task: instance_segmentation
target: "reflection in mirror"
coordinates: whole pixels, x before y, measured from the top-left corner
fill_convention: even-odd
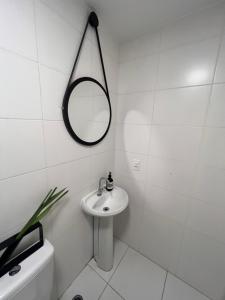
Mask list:
[[[85,80],[80,82],[75,86],[70,94],[68,105],[68,116],[70,124],[74,132],[79,139],[88,143],[92,143],[98,141],[106,132],[110,122],[110,108],[108,99],[105,90],[101,86],[94,82],[89,80]]]

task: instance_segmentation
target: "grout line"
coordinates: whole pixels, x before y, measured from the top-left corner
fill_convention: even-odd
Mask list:
[[[85,2],[85,11],[86,9],[85,16],[81,19],[83,20],[79,20],[79,24],[83,23],[82,26],[80,25],[80,28],[76,26],[69,21],[68,20],[67,18],[56,9],[44,1],[43,0],[39,0],[42,5],[44,6],[59,18],[68,26],[77,33],[79,34],[79,39],[83,33],[83,29],[90,12],[91,12],[89,5]],[[114,56],[110,54],[110,51],[106,51],[109,58],[113,60],[114,63],[117,63],[113,57]],[[93,45],[94,47],[95,43],[93,43],[93,39],[87,36],[88,41]]]
[[[44,67],[51,70],[52,71],[54,71],[60,73],[62,75],[70,77],[69,76],[69,72],[64,71],[56,67],[52,66],[50,66],[40,61],[39,60],[39,64]]]
[[[113,151],[109,150],[104,151],[95,153],[92,153],[86,156],[80,157],[79,158],[67,161],[58,163],[53,165],[47,166],[42,168],[38,168],[30,171],[24,172],[11,176],[3,178],[0,179],[0,183],[17,177],[26,175],[31,174],[42,171],[45,171],[49,169],[63,165],[69,164],[74,162],[79,161],[83,159],[92,158],[95,156],[97,156],[103,154],[110,153]]]
[[[216,84],[224,84],[225,82],[225,81],[221,82],[213,82],[212,79],[209,83],[190,85],[179,86],[165,87],[146,90],[139,90],[128,92],[122,92],[122,93],[118,91],[118,97],[121,96],[126,95],[139,94],[150,93],[163,91],[178,90],[188,88],[202,87],[209,86]]]
[[[142,253],[138,250],[134,248],[129,246],[129,248],[133,250],[146,259],[152,263],[160,268],[164,271],[168,272],[168,270],[163,267],[163,266],[158,263],[159,262],[154,261]]]
[[[100,300],[104,292],[107,287],[108,286],[114,290],[121,298],[125,300],[125,298],[121,295],[120,294],[116,289],[112,287],[109,283],[119,266],[125,256],[126,255],[129,248],[129,247],[126,243],[122,242],[127,245],[127,249],[126,250],[119,261],[118,265],[117,266],[114,271],[110,277],[108,281],[106,281],[106,279],[101,276],[89,263],[90,262],[89,260],[88,265],[98,276],[99,277],[103,280],[106,284],[103,290],[98,299],[99,300]]]
[[[179,277],[175,274],[166,269],[158,263],[154,261],[148,257],[143,254],[139,251],[132,247],[128,246],[128,249],[131,249],[135,251],[140,255],[146,259],[160,268],[167,273],[166,276],[166,278],[164,284],[164,288],[165,290],[166,279],[167,281],[168,274],[170,274],[177,278],[179,280],[186,284],[186,285],[190,287],[202,295],[203,295],[210,300],[214,300],[212,299],[201,291],[187,282],[183,280],[183,279]],[[195,230],[193,230],[191,231],[197,232],[199,232]],[[112,287],[108,282],[108,284],[112,289]],[[208,235],[204,234],[203,235],[210,237]],[[119,237],[118,239],[120,240]],[[121,241],[124,243],[122,240]],[[162,298],[161,300],[163,300]]]
[[[25,172],[18,174],[8,177],[2,178],[0,179],[0,183],[1,183],[8,180],[13,179],[17,177],[23,176],[25,175],[32,174],[37,172],[44,171],[48,168],[45,167],[44,168],[40,168],[33,170]]]
[[[163,288],[161,300],[163,300],[165,290],[166,284],[168,274],[168,270],[166,273],[166,274]]]
[[[0,120],[14,120],[29,121],[42,121],[42,119],[40,118],[32,118],[18,117],[1,117],[0,115]]]
[[[57,300],[60,300],[65,293],[70,287],[70,285],[71,287],[74,281],[75,281],[84,270],[88,265],[88,263],[86,263],[80,272],[79,271],[75,278],[71,281],[71,284],[70,282],[61,294]]]
[[[124,300],[126,300],[117,290],[108,284],[107,286],[111,288],[118,296]]]
[[[17,56],[21,58],[22,59],[24,59],[34,63],[37,63],[38,61],[37,59],[33,58],[30,57],[15,51],[4,47],[2,46],[0,46],[0,51],[5,52],[9,53],[8,54]]]
[[[164,295],[165,291],[166,284],[168,276],[169,273],[185,284],[199,293],[207,298],[207,299],[212,300],[209,296],[206,295],[201,291],[197,289],[191,285],[180,278],[176,275],[171,272],[170,272],[161,266],[157,263],[156,263],[138,251],[133,248],[129,246],[128,246],[118,265],[113,274],[114,274],[121,262],[125,256],[128,250],[131,249],[135,251],[140,255],[145,258],[149,261],[153,263],[159,267],[164,271],[166,272],[162,294],[162,296],[161,300],[163,300]],[[74,280],[77,278],[84,269],[84,268],[88,266],[95,272],[100,279],[101,279],[106,283],[103,290],[100,295],[98,299],[99,300],[100,300],[104,292],[108,286],[115,292],[124,300],[126,300],[115,288],[111,286],[109,282],[106,282],[106,280],[99,275],[94,268],[90,265],[89,265],[89,261],[85,266],[79,273]],[[72,283],[68,286],[72,285],[73,281]],[[127,245],[127,244],[123,242],[123,243]],[[112,276],[111,277],[112,279]],[[65,294],[65,291],[64,292]]]
[[[42,5],[48,9],[49,10],[68,26],[72,28],[71,29],[75,31],[80,35],[82,34],[82,26],[79,30],[76,26],[73,26],[75,25],[71,23],[73,22],[68,21],[68,19],[56,9],[44,1],[43,0],[39,0],[41,5]],[[89,39],[91,43],[91,41],[89,38],[88,41]],[[80,21],[82,22],[81,19]],[[87,14],[88,16],[88,13]]]
[[[117,270],[120,264],[126,255],[128,251],[129,247],[128,245],[127,248],[119,261],[117,266],[114,271],[110,277],[108,281],[108,285],[109,283]]]
[[[98,300],[100,300],[102,296],[108,285],[106,284],[108,283],[106,283],[103,289],[98,298]],[[98,273],[98,275],[99,275],[99,274]],[[102,278],[101,277],[101,279],[102,279]]]
[[[89,264],[89,262],[93,259],[95,258],[93,256],[92,259],[88,262],[89,267],[96,272],[101,279],[103,279],[109,286],[109,282],[112,278],[112,277],[117,269],[122,260],[126,254],[128,250],[129,246],[127,244],[127,248],[125,252],[122,256],[121,259],[120,259],[118,264],[114,271],[108,280],[108,281],[102,276],[98,273],[94,267],[91,267],[93,266]],[[125,243],[121,241],[121,242],[125,244]]]
[[[182,282],[189,287],[196,291],[200,294],[204,296],[209,300],[215,300],[211,298],[201,291],[195,287],[185,281],[181,278],[179,277],[175,274],[171,272],[168,272],[168,274],[170,274],[174,276],[174,277]]]
[[[98,273],[94,267],[91,267],[93,266],[89,264],[92,259],[94,259],[94,257],[92,257],[90,261],[88,263],[89,267],[99,276],[97,277],[101,278],[107,285],[108,283],[105,278]]]
[[[166,28],[161,28],[154,34],[157,34],[157,32],[160,36],[160,44],[157,50],[154,50],[152,53],[138,56],[135,56],[132,58],[127,59],[119,61],[119,65],[121,65],[133,62],[134,61],[146,59],[155,55],[156,54],[160,54],[160,56],[165,53],[189,46],[190,45],[198,44],[214,39],[219,38],[224,35],[222,28],[221,31],[217,33],[211,34],[210,36],[206,37],[198,38],[187,42],[183,42],[179,44],[165,47],[163,48],[161,44],[162,44],[162,35],[165,29]],[[139,38],[143,38],[147,35],[143,35],[145,36],[140,36],[140,37],[133,40],[133,41],[137,41]],[[128,42],[129,43],[125,43],[125,45],[130,43]]]
[[[192,128],[224,128],[225,126],[207,125],[199,125],[184,123],[161,123],[153,122],[143,123],[139,123],[123,121],[118,121],[114,124],[118,127],[121,126],[128,126],[147,127],[182,127],[187,128],[185,127]],[[57,120],[45,120],[48,121],[57,121]]]
[[[46,146],[47,146],[45,133],[44,122],[44,114],[43,95],[41,82],[41,79],[39,59],[39,45],[38,41],[37,22],[37,9],[36,5],[37,5],[35,0],[33,0],[33,10],[34,20],[35,36],[36,50],[38,62],[38,75],[39,91],[40,101],[42,117],[42,121],[41,123],[42,129],[43,147],[43,151],[45,167],[47,167],[47,153]],[[46,182],[47,185],[48,181],[48,179]],[[46,174],[46,178],[47,180],[47,176]]]

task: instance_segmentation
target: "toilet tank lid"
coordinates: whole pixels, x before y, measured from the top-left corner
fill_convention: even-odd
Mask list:
[[[42,270],[48,263],[53,256],[54,252],[54,248],[53,247],[48,240],[44,240],[44,245],[30,256],[20,263],[21,268],[20,272],[13,276],[9,276],[8,272],[4,276],[0,278],[0,300],[4,300],[8,299],[16,294],[28,284],[36,275],[42,271]]]

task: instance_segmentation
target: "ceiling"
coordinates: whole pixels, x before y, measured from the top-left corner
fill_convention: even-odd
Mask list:
[[[216,2],[215,0],[86,0],[95,11],[101,15],[103,21],[107,23],[111,32],[119,42],[127,41],[149,32],[153,32],[159,30],[160,27],[196,10]]]

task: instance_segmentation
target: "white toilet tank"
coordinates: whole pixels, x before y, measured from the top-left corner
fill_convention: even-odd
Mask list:
[[[38,250],[29,257],[20,263],[21,269],[16,275],[10,277],[8,273],[0,278],[0,300],[50,300],[51,298],[53,286],[53,259],[54,249],[52,245],[45,239],[44,245]]]

